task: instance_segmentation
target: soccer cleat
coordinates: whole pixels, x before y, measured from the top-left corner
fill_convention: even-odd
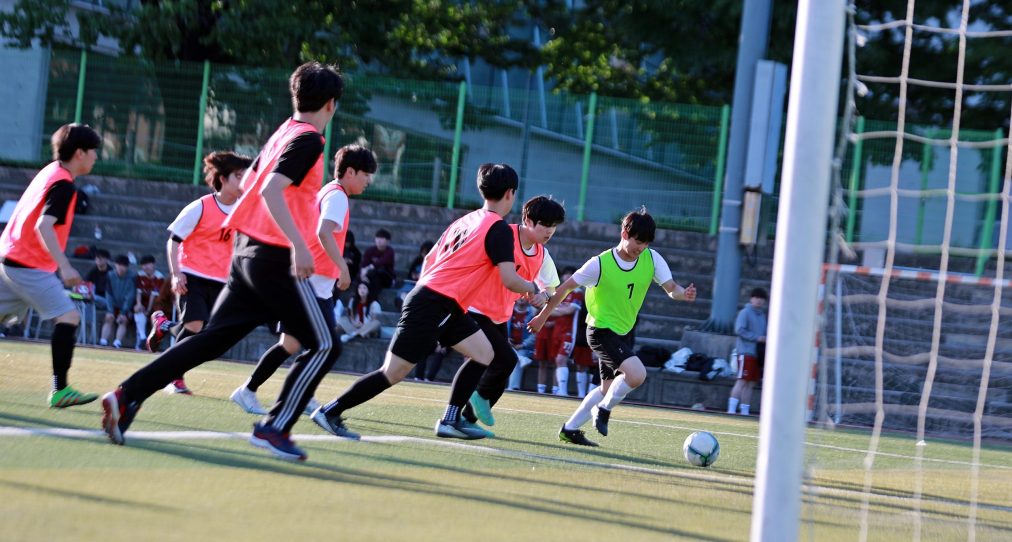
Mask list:
[[[563,426],[559,434],[560,441],[566,442],[577,445],[593,447],[598,447],[598,444],[586,438],[585,433],[581,430],[578,429],[574,430],[568,430]]]
[[[484,430],[477,431],[466,426],[463,418],[458,418],[455,422],[450,422],[442,419],[438,420],[435,426],[435,435],[442,438],[454,438],[466,440],[473,440],[487,438]]]
[[[600,406],[593,407],[591,412],[594,420],[595,427],[602,436],[608,436],[608,425],[610,414],[610,410],[607,409]]]
[[[268,413],[261,405],[256,397],[256,393],[248,389],[244,384],[233,391],[230,397],[231,400],[242,408],[245,412],[256,415],[264,415]]]
[[[98,395],[93,393],[82,393],[68,386],[58,391],[51,391],[48,398],[50,408],[63,408],[86,404],[94,401],[98,399]]]
[[[188,388],[184,380],[185,379],[175,379],[164,388],[164,392],[171,394],[177,394],[192,395],[192,391]]]
[[[327,432],[335,436],[347,439],[356,440],[360,440],[360,435],[349,430],[345,425],[341,416],[329,416],[323,411],[322,407],[318,407],[311,415],[311,419],[320,427]]]
[[[147,351],[153,352],[157,351],[161,341],[166,333],[167,327],[165,324],[169,322],[162,311],[155,311],[152,315],[152,328],[147,337],[146,342]]]
[[[494,438],[495,434],[492,432],[470,421],[465,418],[461,418],[461,428],[473,433],[478,434],[483,434],[485,438]]]
[[[127,404],[123,400],[123,392],[121,387],[102,396],[103,417],[102,421],[103,429],[113,443],[122,446],[125,442],[124,435],[140,408],[140,404],[135,402]]]
[[[289,433],[282,433],[278,430],[268,425],[266,426],[256,422],[253,426],[253,431],[249,441],[252,445],[269,451],[281,459],[292,461],[305,461],[308,455],[291,441]]]
[[[487,426],[494,426],[495,422],[491,409],[492,407],[487,399],[483,397],[476,391],[472,393],[469,403],[472,408],[477,419]]]
[[[313,398],[311,397],[308,402],[304,410],[304,414],[308,416],[312,416],[315,411],[320,408],[321,405]]]

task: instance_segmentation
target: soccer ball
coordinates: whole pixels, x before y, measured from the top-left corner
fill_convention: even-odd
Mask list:
[[[686,438],[683,445],[683,451],[685,458],[690,464],[700,467],[709,467],[717,461],[720,453],[720,446],[718,441],[711,433],[704,431],[699,431],[693,433]]]

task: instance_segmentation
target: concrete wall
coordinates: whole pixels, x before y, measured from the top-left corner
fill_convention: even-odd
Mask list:
[[[0,125],[0,157],[10,160],[38,162],[48,143],[48,135],[42,133],[42,123],[47,91],[49,56],[48,50],[40,48],[26,49],[16,49],[0,47],[0,72],[7,75],[5,81],[0,87],[0,118],[5,119]]]

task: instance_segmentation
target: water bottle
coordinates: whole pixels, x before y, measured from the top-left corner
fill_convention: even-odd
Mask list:
[[[94,235],[95,239],[100,240],[102,239],[102,231],[100,227],[101,226],[96,225],[94,231]]]

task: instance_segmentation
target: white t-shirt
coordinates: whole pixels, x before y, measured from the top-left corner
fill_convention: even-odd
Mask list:
[[[202,215],[203,205],[201,199],[197,199],[189,204],[179,213],[174,221],[166,228],[174,235],[185,240],[195,229]],[[215,196],[214,201],[222,212],[227,215],[231,213],[237,202],[229,205],[224,205]]]
[[[551,257],[547,248],[544,248],[544,259],[537,275],[533,280],[541,289],[556,288],[561,284],[554,261]],[[478,314],[483,314],[479,310],[473,307],[469,307],[469,311]],[[530,253],[524,248],[524,254],[532,255],[535,250],[533,245]]]
[[[320,221],[329,220],[336,224],[335,233],[342,231],[345,217],[349,209],[349,201],[347,195],[341,190],[334,190],[325,197],[321,203]],[[313,274],[309,280],[317,297],[321,299],[328,299],[332,297],[336,280],[319,274]],[[309,243],[313,240],[305,240]]]
[[[575,282],[581,286],[587,287],[596,285],[600,278],[601,271],[599,257],[593,257],[586,262],[581,268],[574,273],[572,277]],[[667,263],[661,255],[653,249],[649,249],[651,254],[654,266],[654,275],[653,279],[658,285],[662,285],[672,279],[672,274]],[[613,248],[612,252],[619,267],[626,271],[630,270],[636,265],[635,261],[630,262],[623,259],[619,256],[617,248]]]

